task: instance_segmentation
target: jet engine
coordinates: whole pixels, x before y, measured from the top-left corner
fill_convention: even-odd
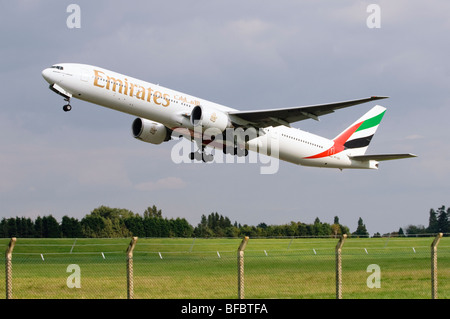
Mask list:
[[[169,141],[171,137],[171,133],[172,131],[162,124],[160,123],[140,118],[136,118],[132,124],[132,133],[135,138],[148,143],[156,144],[160,144],[165,141]]]
[[[220,111],[218,111],[213,109],[209,109],[196,105],[192,111],[190,118],[191,123],[194,127],[201,126],[203,131],[210,128],[214,128],[220,130],[222,133],[227,128],[231,128],[232,126],[230,121],[228,115]]]

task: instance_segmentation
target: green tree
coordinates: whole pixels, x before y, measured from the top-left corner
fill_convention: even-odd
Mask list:
[[[405,230],[408,237],[413,237],[422,236],[427,233],[427,229],[422,225],[417,225],[419,226],[413,225],[409,225]]]
[[[32,238],[35,236],[34,229],[34,225],[33,221],[29,218],[22,217],[21,220],[21,236],[24,238]]]
[[[255,226],[250,226],[246,224],[244,224],[240,229],[240,234],[244,236],[255,237],[257,236],[257,230]]]
[[[157,220],[159,219],[152,217],[145,217],[143,221],[144,225],[145,235],[145,237],[159,237],[159,232],[157,228]]]
[[[186,219],[182,218],[176,218],[175,220],[171,219],[171,229],[175,237],[191,237],[193,233],[193,227],[188,223]]]
[[[352,235],[361,236],[368,236],[369,234],[363,221],[361,217],[359,217],[357,229],[356,230]]]
[[[8,231],[6,218],[3,217],[1,221],[0,222],[0,238],[5,238],[9,237],[9,235]]]
[[[62,237],[69,238],[76,238],[83,237],[83,234],[81,224],[78,220],[72,217],[66,215],[62,217],[61,228]]]
[[[84,236],[90,238],[94,238],[101,237],[100,233],[102,232],[103,228],[105,228],[105,219],[98,215],[94,215],[90,214],[84,217],[81,221],[82,233],[83,231]]]
[[[193,235],[196,237],[222,237],[229,236],[226,234],[233,234],[233,236],[239,233],[240,226],[238,228],[237,223],[233,226],[229,218],[219,214],[217,212],[207,215],[209,216],[202,215],[200,223],[194,228]]]
[[[56,219],[51,215],[47,216],[42,217],[43,232],[43,237],[46,238],[60,238],[61,236],[61,231],[60,226]]]
[[[123,219],[108,219],[104,219],[105,226],[100,232],[98,237],[107,238],[117,238],[128,237],[132,236],[131,232],[127,229],[124,223]]]
[[[144,218],[152,217],[157,218],[162,218],[162,211],[159,209],[154,205],[152,207],[148,207],[144,212]]]
[[[194,230],[194,236],[197,237],[204,237],[204,238],[213,236],[212,235],[212,232],[209,231],[207,217],[203,214],[202,214],[200,223],[197,226]]]
[[[146,234],[144,225],[144,221],[142,217],[138,215],[134,216],[131,216],[124,219],[125,226],[126,226],[128,230],[132,233],[132,236],[145,237],[146,237]]]
[[[135,216],[134,213],[127,209],[113,208],[105,206],[100,206],[84,217],[81,222],[83,232],[86,237],[129,237],[132,233],[127,228],[125,224],[125,219]]]
[[[335,223],[331,225],[331,228],[333,236],[337,237],[337,236],[342,234],[340,225],[337,223]]]
[[[14,218],[10,218],[8,219],[7,219],[8,237],[21,237],[17,235],[19,234],[18,233],[16,219]]]
[[[446,233],[450,232],[450,230],[448,216],[450,212],[450,209],[448,213],[447,213],[445,209],[445,206],[443,206],[438,209],[438,219],[437,217],[438,230],[439,232]]]
[[[127,209],[113,208],[106,206],[101,206],[99,207],[94,209],[91,213],[92,214],[90,215],[103,217],[103,218],[112,220],[119,219],[123,219],[132,216],[134,216],[134,213]]]
[[[350,234],[349,228],[347,226],[340,224],[338,216],[335,216],[333,225],[330,226],[331,230],[331,233],[336,237],[337,235]]]
[[[35,232],[35,236],[38,238],[43,238],[44,234],[43,227],[43,222],[41,217],[39,216],[38,216],[35,221],[35,226],[34,224]]]
[[[439,225],[437,217],[437,214],[434,209],[430,209],[429,218],[429,224],[427,230],[428,233],[435,233],[439,232]]]
[[[166,218],[158,218],[157,220],[158,230],[159,228],[159,233],[158,237],[169,237],[171,236],[171,232],[170,223]]]

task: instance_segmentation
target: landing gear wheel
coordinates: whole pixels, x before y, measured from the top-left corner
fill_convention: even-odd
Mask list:
[[[202,153],[196,152],[195,151],[194,156],[195,160],[200,161],[202,161]]]
[[[63,108],[64,111],[67,112],[71,111],[72,108],[70,104],[66,104],[68,105],[64,105]]]
[[[201,161],[202,159],[202,154],[198,152],[191,152],[190,154],[189,152],[189,156],[190,160],[194,160],[194,159],[198,161]]]
[[[209,162],[213,161],[214,157],[213,154],[207,154],[203,152],[201,153],[197,151],[198,152],[193,152],[189,153],[189,158],[190,160],[194,160],[194,159],[198,161]]]
[[[203,157],[202,159],[204,163],[213,161],[214,157],[212,154],[209,154],[203,153]]]

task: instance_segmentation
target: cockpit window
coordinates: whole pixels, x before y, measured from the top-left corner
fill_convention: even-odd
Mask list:
[[[58,66],[54,65],[50,68],[55,68],[59,70],[63,70],[63,67],[62,66]]]

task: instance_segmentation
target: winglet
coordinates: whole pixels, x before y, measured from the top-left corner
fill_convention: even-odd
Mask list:
[[[385,99],[390,97],[387,96],[371,96],[371,99],[374,100]]]

